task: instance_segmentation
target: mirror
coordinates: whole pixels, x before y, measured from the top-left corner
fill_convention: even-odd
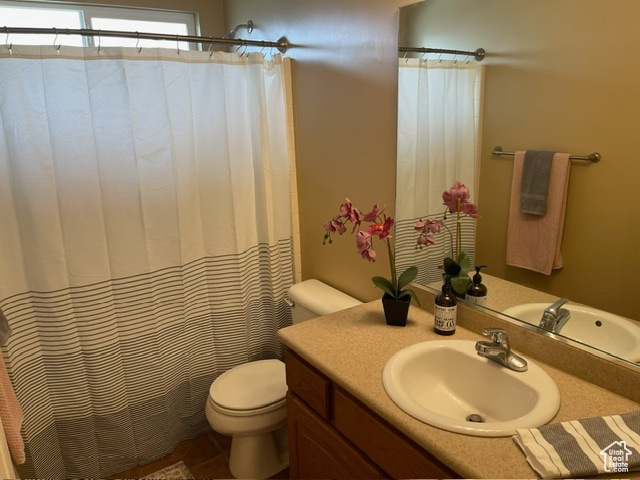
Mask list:
[[[463,172],[481,217],[475,224],[475,240],[470,247],[473,261],[488,265],[485,271],[489,295],[488,308],[503,312],[503,289],[510,285],[521,295],[521,303],[536,303],[529,296],[539,294],[543,302],[560,297],[629,319],[635,325],[640,324],[640,308],[636,296],[640,257],[635,251],[640,235],[634,181],[640,180],[640,164],[635,155],[635,106],[640,106],[640,93],[634,84],[640,73],[640,66],[631,58],[632,48],[640,39],[634,20],[640,17],[640,3],[629,0],[618,2],[615,9],[605,0],[484,0],[427,0],[400,9],[399,45],[466,50],[485,49],[487,53],[481,64],[484,68],[484,100],[477,158],[478,174]],[[571,162],[562,245],[563,267],[547,275],[506,265],[507,227],[514,157],[492,155],[496,145],[507,151],[538,149],[582,155],[598,152],[603,156],[600,163]],[[438,196],[452,185],[434,182],[423,188]],[[404,240],[396,243],[398,257],[414,249],[413,242]],[[402,176],[403,164],[398,161],[398,178]],[[418,283],[433,286],[432,280],[426,279]],[[438,55],[428,55],[427,61],[438,60]],[[499,288],[489,285],[493,279],[501,284]],[[404,140],[398,135],[399,151]]]

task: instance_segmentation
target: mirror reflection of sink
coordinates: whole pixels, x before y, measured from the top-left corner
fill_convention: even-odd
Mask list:
[[[439,340],[419,343],[400,350],[388,361],[383,370],[383,385],[390,398],[404,411],[415,418],[433,426],[446,430],[469,435],[491,437],[512,436],[518,428],[534,428],[545,424],[555,416],[559,407],[560,395],[556,384],[545,371],[528,359],[529,369],[525,372],[516,372],[476,354],[474,341],[462,340]]]
[[[614,355],[636,362],[640,361],[640,327],[634,322],[613,314],[582,305],[566,304],[561,307],[571,311],[571,317],[558,333],[564,336],[606,351]],[[520,319],[532,325],[538,326],[544,310],[550,304],[542,303],[529,303],[508,308],[503,311],[504,314]]]

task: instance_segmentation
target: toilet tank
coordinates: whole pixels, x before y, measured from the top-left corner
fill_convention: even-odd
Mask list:
[[[288,291],[289,298],[292,302],[292,315],[294,324],[361,304],[362,302],[326,284],[314,279],[300,282],[291,286]]]

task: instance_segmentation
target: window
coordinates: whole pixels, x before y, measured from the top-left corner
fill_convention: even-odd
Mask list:
[[[3,26],[14,27],[25,27],[85,29],[162,33],[174,35],[199,35],[194,12],[186,12],[120,7],[93,6],[68,3],[48,3],[33,1],[0,0],[0,16]],[[59,35],[23,34],[10,34],[8,43],[19,44],[57,44],[79,46],[99,45],[110,46],[169,47],[168,41],[109,37],[85,37],[77,35]],[[186,50],[192,47],[186,42],[180,42],[179,49]],[[175,48],[175,43],[169,48]]]
[[[34,6],[15,6],[18,2],[8,4],[3,1],[0,5],[0,15],[3,25],[18,27],[66,28],[84,28],[81,10],[68,8],[62,5],[58,8],[41,8],[34,4]],[[22,44],[50,44],[54,42],[66,45],[83,46],[87,40],[80,36],[64,35],[56,39],[54,35],[24,35],[10,34],[7,43]],[[28,2],[20,2],[24,5]]]

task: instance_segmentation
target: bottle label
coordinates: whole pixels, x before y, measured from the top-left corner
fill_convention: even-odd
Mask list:
[[[434,326],[437,330],[444,331],[454,331],[456,328],[456,320],[457,306],[448,307],[444,307],[436,304],[434,312]]]
[[[485,306],[486,302],[487,296],[477,296],[467,295],[465,300],[469,303],[474,304],[481,306]]]

